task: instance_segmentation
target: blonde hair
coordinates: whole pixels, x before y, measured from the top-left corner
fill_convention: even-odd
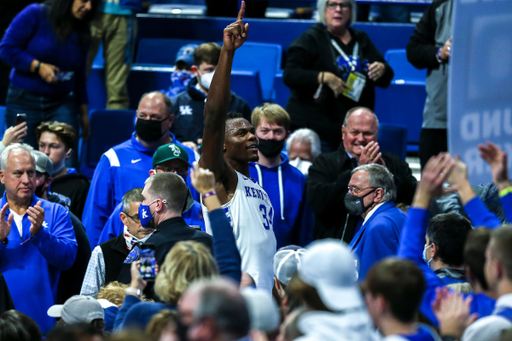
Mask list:
[[[177,243],[167,255],[157,276],[155,283],[155,292],[163,302],[173,305],[177,303],[180,297],[194,280],[205,278],[211,278],[218,275],[218,270],[217,265],[210,251],[203,245],[194,241],[183,241]]]
[[[125,284],[120,283],[117,281],[112,281],[108,285],[101,287],[96,299],[105,299],[112,303],[120,308],[124,301],[126,294],[126,290],[129,286]],[[141,298],[142,301],[153,301],[148,299],[143,295]]]
[[[262,106],[256,107],[253,111],[251,117],[251,121],[252,125],[256,128],[258,127],[262,118],[267,122],[271,124],[275,124],[284,127],[287,131],[289,128],[291,123],[291,119],[289,115],[284,108],[277,104],[270,103],[266,103]]]
[[[159,340],[162,334],[167,328],[171,328],[176,329],[177,324],[178,320],[178,312],[168,309],[164,309],[152,317],[146,328],[146,334],[153,340]]]

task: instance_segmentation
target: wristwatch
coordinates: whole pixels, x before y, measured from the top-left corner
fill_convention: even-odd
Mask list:
[[[142,291],[141,290],[137,288],[130,287],[126,289],[126,293],[132,293],[139,297],[143,296],[142,295]]]

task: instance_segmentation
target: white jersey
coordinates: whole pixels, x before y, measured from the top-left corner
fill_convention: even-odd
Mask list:
[[[274,211],[268,195],[262,187],[240,173],[236,172],[238,179],[237,187],[231,200],[222,206],[231,224],[241,258],[242,271],[248,273],[254,280],[257,287],[271,291],[273,286],[273,258],[276,251],[276,241],[273,229],[273,223]],[[207,233],[212,234],[211,228],[207,213],[206,207],[202,206],[206,229]]]

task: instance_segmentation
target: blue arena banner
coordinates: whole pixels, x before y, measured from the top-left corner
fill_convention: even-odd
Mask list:
[[[452,42],[448,91],[448,142],[449,150],[452,155],[459,155],[468,166],[468,174],[471,183],[492,182],[490,167],[480,158],[477,146],[491,140],[509,154],[508,168],[512,170],[512,0],[454,0],[454,11],[452,25],[453,38]]]

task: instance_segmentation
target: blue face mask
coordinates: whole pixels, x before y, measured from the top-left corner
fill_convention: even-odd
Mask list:
[[[429,265],[433,258],[432,258],[429,260],[427,260],[426,251],[428,248],[432,247],[432,243],[431,245],[424,247],[424,248],[423,252],[422,257],[426,264]]]
[[[138,209],[138,211],[140,222],[142,227],[147,228],[152,228],[149,224],[153,218],[155,213],[151,214],[149,207],[151,205],[159,199],[156,199],[147,205],[145,205],[141,203]],[[166,200],[165,199],[161,201],[165,204]]]

